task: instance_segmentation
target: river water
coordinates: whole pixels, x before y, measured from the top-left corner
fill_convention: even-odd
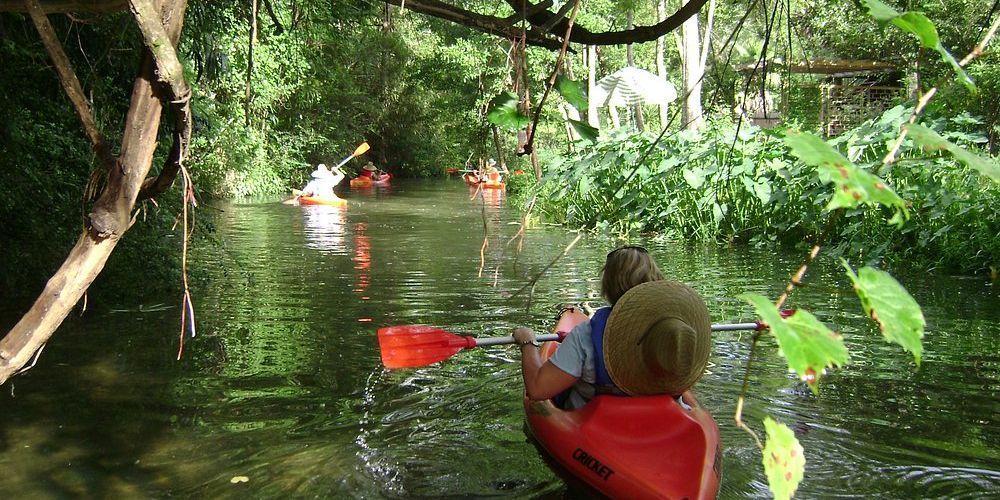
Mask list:
[[[561,227],[535,226],[526,232],[520,252],[514,240],[519,216],[497,192],[473,199],[462,182],[397,182],[392,188],[349,192],[347,209],[287,206],[272,200],[223,204],[199,212],[216,230],[193,250],[197,336],[185,338],[182,359],[177,362],[180,316],[173,296],[156,303],[122,303],[69,321],[57,332],[34,368],[0,388],[0,483],[5,497],[30,498],[452,497],[575,498],[524,437],[518,351],[509,345],[465,351],[445,362],[421,369],[387,371],[381,367],[375,331],[386,325],[431,324],[462,335],[500,336],[518,324],[548,331],[559,303],[599,303],[597,274],[606,252],[620,242],[588,234],[530,288],[524,289],[577,235]],[[977,498],[1000,495],[1000,300],[997,287],[980,279],[920,274],[897,276],[922,306],[928,322],[922,366],[897,346],[885,343],[862,311],[838,262],[815,265],[788,305],[806,308],[844,336],[851,353],[851,364],[824,377],[819,397],[788,372],[772,338],[764,336],[754,363],[744,420],[760,433],[767,414],[792,427],[806,451],[807,473],[798,493],[800,498]],[[801,252],[705,246],[640,238],[670,278],[690,283],[704,295],[716,322],[751,320],[749,305],[734,297],[749,291],[775,298],[804,256]],[[719,423],[725,451],[721,498],[768,497],[760,454],[750,437],[732,423],[749,349],[750,334],[715,333],[710,369],[694,389]]]

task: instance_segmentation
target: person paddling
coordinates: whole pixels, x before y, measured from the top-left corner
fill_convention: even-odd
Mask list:
[[[378,170],[370,160],[362,168],[361,177],[367,177],[374,181],[380,177]]]
[[[682,283],[665,280],[651,256],[642,247],[626,246],[611,251],[607,256],[601,279],[601,293],[612,306],[599,309],[590,320],[580,324],[571,331],[552,357],[543,363],[532,330],[525,327],[514,328],[513,337],[521,347],[523,380],[528,398],[535,400],[558,398],[566,410],[580,408],[597,394],[636,395],[670,394],[678,396],[691,387],[701,376],[707,364],[711,346],[711,320],[703,300],[695,290]]]
[[[311,175],[313,179],[302,190],[300,196],[327,198],[337,198],[334,189],[344,178],[343,172],[337,167],[332,171],[324,164],[320,163]]]

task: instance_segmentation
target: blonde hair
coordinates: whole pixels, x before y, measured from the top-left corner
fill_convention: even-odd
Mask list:
[[[607,255],[606,262],[602,270],[601,285],[601,293],[612,307],[622,295],[634,286],[645,282],[663,280],[664,277],[654,261],[644,248],[633,246],[623,246],[612,251]]]

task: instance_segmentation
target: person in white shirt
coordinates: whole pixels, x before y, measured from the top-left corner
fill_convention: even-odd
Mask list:
[[[346,175],[337,167],[332,171],[324,164],[320,163],[311,175],[314,178],[302,189],[301,196],[314,197],[333,198],[337,197],[333,190],[343,179]]]

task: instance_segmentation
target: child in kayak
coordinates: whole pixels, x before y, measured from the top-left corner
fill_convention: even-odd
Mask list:
[[[527,396],[534,400],[557,398],[565,409],[578,409],[597,394],[636,395],[667,394],[679,395],[692,386],[702,374],[707,363],[711,345],[711,324],[707,309],[701,297],[689,286],[665,279],[651,256],[642,247],[626,246],[611,251],[607,256],[601,279],[601,292],[611,306],[599,309],[590,320],[580,324],[572,330],[551,358],[543,363],[532,330],[525,327],[517,327],[512,334],[521,347],[523,379]]]
[[[332,172],[326,165],[321,163],[311,175],[314,178],[303,188],[300,196],[327,198],[337,198],[334,192],[334,188],[343,180],[344,175],[338,167]]]

